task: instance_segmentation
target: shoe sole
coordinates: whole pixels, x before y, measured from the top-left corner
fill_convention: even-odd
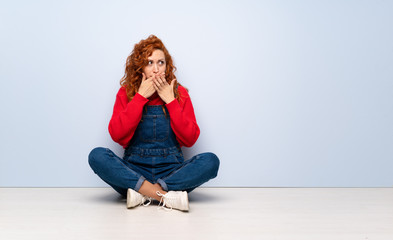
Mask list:
[[[131,206],[131,202],[132,202],[134,201],[131,201],[135,199],[131,199],[133,195],[132,196],[131,192],[129,188],[127,191],[127,208],[129,209],[134,207],[136,206]]]
[[[189,211],[189,207],[188,194],[189,193],[185,192],[185,199],[186,203],[184,204],[186,207],[186,209],[185,210],[181,210],[181,211],[188,212]]]

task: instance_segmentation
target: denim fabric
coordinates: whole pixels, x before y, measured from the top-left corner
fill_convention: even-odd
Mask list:
[[[189,192],[204,183],[217,176],[219,165],[219,159],[215,154],[210,152],[199,154],[186,161],[170,124],[170,118],[168,110],[165,108],[166,116],[164,113],[161,105],[157,106],[151,106],[147,105],[144,110],[142,118],[129,145],[125,150],[123,159],[117,156],[110,149],[101,147],[93,149],[89,155],[89,163],[94,172],[104,181],[115,189],[116,191],[125,196],[128,188],[138,191],[144,181],[147,180],[152,183],[159,183],[165,191],[185,191]]]

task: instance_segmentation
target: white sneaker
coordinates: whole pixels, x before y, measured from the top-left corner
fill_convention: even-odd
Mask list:
[[[139,205],[147,206],[151,203],[152,199],[141,194],[130,188],[128,188],[127,195],[127,208],[132,208],[136,206],[141,206]]]
[[[161,197],[161,199],[159,205],[162,203],[162,204],[161,208],[168,209],[166,210],[177,209],[183,211],[188,211],[189,209],[188,195],[187,192],[183,191],[170,191],[165,194],[163,194],[158,191],[157,190],[157,195]]]

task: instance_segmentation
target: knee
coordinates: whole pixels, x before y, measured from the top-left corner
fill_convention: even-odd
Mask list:
[[[206,167],[208,168],[210,173],[211,173],[212,177],[213,178],[217,176],[218,170],[220,165],[220,161],[216,154],[215,154],[211,152],[209,152],[201,154],[205,160]]]
[[[102,161],[104,160],[107,149],[106,148],[98,147],[96,148],[95,148],[89,153],[88,158],[88,162],[91,168],[94,170],[100,165],[101,165]]]

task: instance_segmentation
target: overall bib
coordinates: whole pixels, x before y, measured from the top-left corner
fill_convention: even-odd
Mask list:
[[[161,105],[146,105],[143,111],[142,118],[128,146],[125,151],[123,158],[118,157],[108,148],[94,148],[89,155],[89,163],[94,172],[103,180],[115,189],[116,191],[125,196],[128,188],[138,191],[144,181],[146,180],[152,183],[159,183],[165,191],[185,191],[189,192],[216,176],[219,168],[219,160],[217,156],[210,152],[199,154],[186,161],[184,159],[182,151],[170,124],[170,116],[168,111],[164,105],[166,116]]]

